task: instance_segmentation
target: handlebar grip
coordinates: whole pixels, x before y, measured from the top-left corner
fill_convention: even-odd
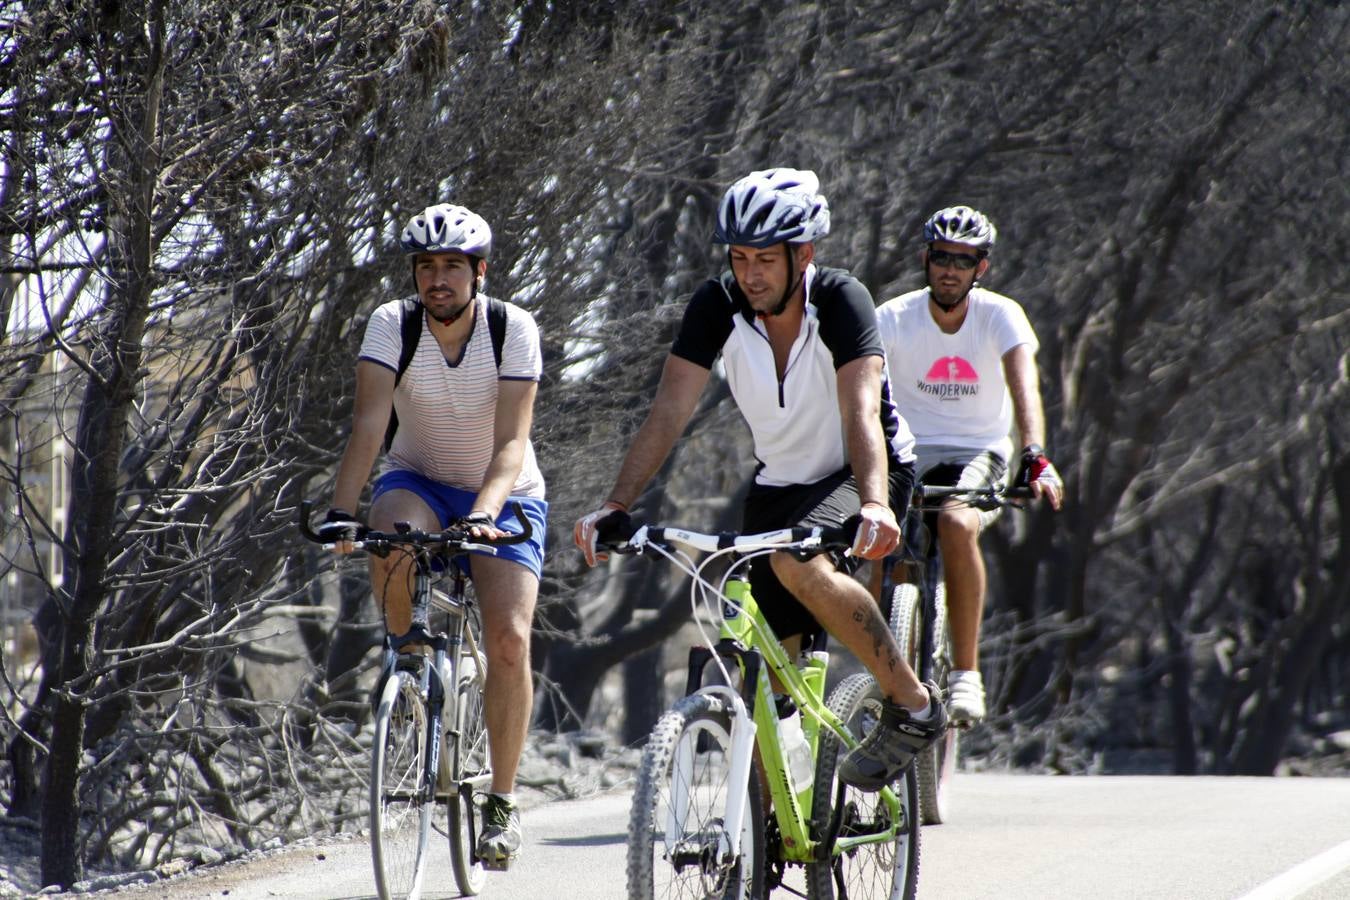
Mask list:
[[[506,538],[497,539],[487,542],[494,545],[503,545],[524,543],[532,538],[533,532],[532,524],[525,514],[521,505],[518,501],[510,501],[508,505],[516,519],[521,525],[523,530]]]
[[[323,543],[323,541],[317,533],[312,528],[310,521],[313,508],[313,502],[308,500],[302,500],[299,506],[298,515],[298,527],[302,535],[310,541],[317,543]]]

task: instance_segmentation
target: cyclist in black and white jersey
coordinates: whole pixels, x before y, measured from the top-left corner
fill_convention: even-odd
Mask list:
[[[628,513],[685,428],[720,353],[730,390],[751,431],[758,467],[743,510],[742,531],[749,533],[800,525],[839,525],[855,515],[861,520],[850,557],[819,556],[804,562],[785,552],[754,560],[750,574],[752,590],[764,615],[791,655],[822,627],[853,652],[873,674],[887,697],[881,724],[840,764],[840,777],[862,790],[875,790],[897,777],[919,752],[942,735],[947,721],[936,687],[921,684],[904,659],[869,592],[850,575],[860,559],[880,559],[899,544],[897,512],[903,515],[913,484],[913,437],[891,401],[872,299],[866,288],[843,270],[816,266],[814,241],[829,232],[829,210],[813,172],[781,168],[755,172],[736,182],[721,199],[714,242],[728,245],[729,272],[700,286],[689,302],[649,414],[630,447],[605,505],[576,522],[574,538],[590,565],[596,563],[596,529]]]

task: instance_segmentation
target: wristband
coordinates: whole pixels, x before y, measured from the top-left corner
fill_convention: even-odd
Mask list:
[[[622,512],[627,513],[631,511],[627,505],[611,498],[606,500],[604,504],[606,506],[611,506]]]

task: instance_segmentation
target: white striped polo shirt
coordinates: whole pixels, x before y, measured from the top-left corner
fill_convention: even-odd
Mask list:
[[[493,452],[494,425],[499,379],[539,381],[542,371],[542,355],[537,325],[527,311],[506,302],[507,322],[500,371],[496,365],[486,316],[487,302],[476,302],[472,332],[458,362],[447,361],[429,327],[423,327],[418,347],[394,394],[394,407],[400,424],[382,470],[405,469],[464,490],[479,492]],[[380,305],[370,317],[359,356],[396,372],[401,348],[400,299]],[[527,440],[522,469],[511,494],[543,499],[544,483],[531,442]]]

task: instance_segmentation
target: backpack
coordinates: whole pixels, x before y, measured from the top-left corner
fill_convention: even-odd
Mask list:
[[[422,304],[419,298],[411,297],[403,299],[400,310],[401,330],[401,354],[395,374],[395,389],[410,364],[419,344],[423,326]],[[496,367],[500,369],[507,322],[506,305],[499,299],[483,296],[487,303],[487,321]],[[396,411],[391,408],[383,449],[387,452],[392,444],[398,425]]]

